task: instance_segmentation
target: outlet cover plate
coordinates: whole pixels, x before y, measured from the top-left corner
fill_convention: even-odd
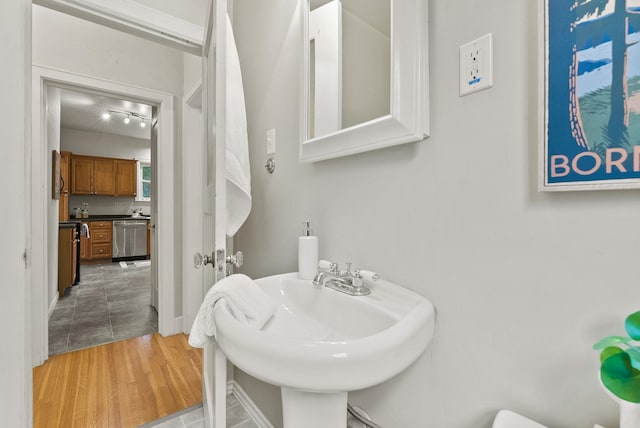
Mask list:
[[[464,96],[493,86],[493,69],[492,46],[492,34],[490,33],[459,47],[460,49],[460,96]]]

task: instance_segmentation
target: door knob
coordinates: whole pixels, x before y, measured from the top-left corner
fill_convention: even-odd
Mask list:
[[[227,256],[226,261],[227,264],[230,264],[238,268],[242,266],[244,257],[242,252],[240,251],[239,251],[234,255]]]
[[[207,254],[203,255],[199,252],[197,252],[194,256],[194,267],[198,269],[199,268],[204,265],[211,264],[213,268],[214,264],[215,266],[214,259],[214,254],[208,255]]]

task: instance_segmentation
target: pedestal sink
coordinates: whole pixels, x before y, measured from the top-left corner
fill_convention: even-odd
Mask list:
[[[242,370],[261,380],[281,387],[283,402],[283,420],[285,428],[307,428],[346,427],[347,392],[367,388],[385,381],[403,371],[423,353],[432,340],[435,326],[435,312],[432,303],[425,298],[407,289],[384,280],[365,283],[372,290],[369,296],[350,296],[325,287],[318,288],[308,280],[298,279],[296,272],[261,278],[256,281],[278,304],[276,312],[262,330],[255,330],[238,322],[223,305],[217,305],[214,314],[217,330],[217,343],[229,360]]]

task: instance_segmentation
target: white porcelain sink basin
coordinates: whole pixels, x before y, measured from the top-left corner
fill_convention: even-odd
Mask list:
[[[406,368],[424,352],[434,336],[435,312],[432,303],[416,293],[384,280],[365,283],[373,291],[367,296],[350,296],[325,287],[314,287],[310,280],[298,280],[296,272],[263,278],[256,281],[278,304],[277,311],[263,329],[258,331],[237,322],[223,305],[217,305],[214,316],[217,327],[217,343],[230,361],[244,371],[263,381],[283,387],[283,396],[286,400],[284,388],[321,393],[343,393],[346,401],[346,392],[366,388],[388,380]]]

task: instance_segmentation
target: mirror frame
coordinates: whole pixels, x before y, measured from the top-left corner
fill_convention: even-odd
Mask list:
[[[299,158],[301,162],[313,162],[330,159],[401,144],[419,141],[429,136],[428,35],[428,9],[426,0],[391,0],[391,35],[390,114],[323,136],[308,139],[309,125],[309,62],[308,19],[310,7],[310,0],[301,0],[300,15],[302,32],[300,129],[301,141]]]

